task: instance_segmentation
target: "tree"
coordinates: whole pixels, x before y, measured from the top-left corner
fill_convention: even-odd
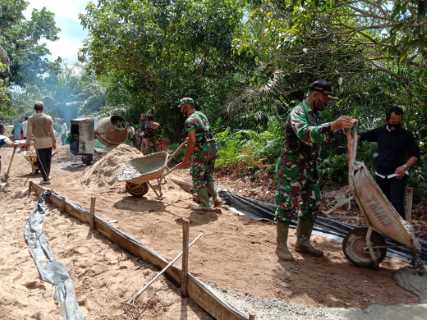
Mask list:
[[[56,40],[59,30],[55,25],[53,13],[49,12],[44,8],[40,10],[34,9],[29,20],[25,19],[23,13],[29,2],[22,0],[0,0],[0,48],[2,48],[2,57],[7,56],[8,60],[8,67],[6,71],[4,59],[1,59],[1,71],[3,79],[0,84],[0,107],[3,112],[11,112],[10,99],[10,94],[6,92],[10,84],[22,86],[28,85],[34,82],[41,77],[47,70],[49,63],[47,56],[49,52],[42,40]]]
[[[164,125],[163,128],[168,128],[172,137],[182,122],[174,108],[181,96],[192,96],[209,115],[217,114],[230,89],[236,81],[233,76],[239,65],[246,62],[233,53],[233,34],[240,28],[243,16],[241,1],[191,1],[187,0],[169,1],[128,0],[120,2],[109,0],[87,5],[86,14],[81,17],[82,25],[89,30],[90,36],[85,51],[91,67],[96,72],[97,77],[110,85],[106,96],[130,107],[130,113],[135,120],[139,112],[152,110]]]
[[[11,61],[10,72],[10,81],[16,84],[21,85],[39,76],[46,70],[48,63],[47,56],[49,52],[45,44],[40,41],[44,39],[53,41],[57,39],[57,34],[59,30],[55,25],[53,13],[49,12],[44,8],[40,10],[34,9],[32,12],[31,19],[26,20],[23,13],[29,3],[23,0],[2,0],[0,10],[2,17],[0,25],[0,45],[5,49],[9,56]]]

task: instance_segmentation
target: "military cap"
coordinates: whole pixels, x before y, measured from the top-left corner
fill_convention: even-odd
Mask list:
[[[178,108],[182,107],[184,105],[190,105],[195,106],[195,103],[193,98],[189,97],[184,97],[179,100]]]
[[[321,79],[313,82],[310,86],[310,90],[312,91],[316,91],[321,92],[328,96],[331,99],[337,99],[336,97],[332,96],[332,87],[330,82],[326,80]]]

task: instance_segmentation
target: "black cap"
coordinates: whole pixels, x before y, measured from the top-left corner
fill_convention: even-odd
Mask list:
[[[310,86],[310,90],[312,91],[316,91],[321,92],[327,95],[331,99],[336,99],[336,98],[332,96],[332,87],[330,82],[326,80],[321,79],[313,82]]]

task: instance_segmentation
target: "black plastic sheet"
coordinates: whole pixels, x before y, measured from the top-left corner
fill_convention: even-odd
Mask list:
[[[72,281],[64,265],[60,262],[56,260],[49,246],[47,238],[43,230],[44,217],[46,212],[45,207],[45,203],[50,194],[49,192],[44,192],[40,197],[35,207],[27,220],[25,227],[24,236],[40,276],[42,280],[47,282],[53,285],[55,289],[54,298],[56,302],[60,305],[64,315],[64,319],[69,320],[82,320],[85,318],[79,309],[78,303],[76,300],[74,288]]]
[[[274,221],[274,214],[276,207],[274,204],[244,197],[225,191],[220,191],[219,194],[226,204],[244,214],[254,220],[261,220]],[[318,216],[315,223],[314,230],[326,234],[335,236],[339,238],[343,238],[356,226],[340,222],[334,219]],[[388,251],[394,255],[398,256],[407,261],[412,261],[412,255],[410,250],[390,239],[386,239],[387,245],[389,246]],[[423,261],[427,263],[427,241],[420,240],[422,248],[420,256]],[[291,222],[291,227],[295,227],[297,225],[295,220]]]

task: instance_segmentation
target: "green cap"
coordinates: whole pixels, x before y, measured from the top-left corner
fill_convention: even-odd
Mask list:
[[[179,100],[178,108],[179,108],[184,105],[190,105],[195,106],[195,103],[193,98],[189,97],[184,97]]]

